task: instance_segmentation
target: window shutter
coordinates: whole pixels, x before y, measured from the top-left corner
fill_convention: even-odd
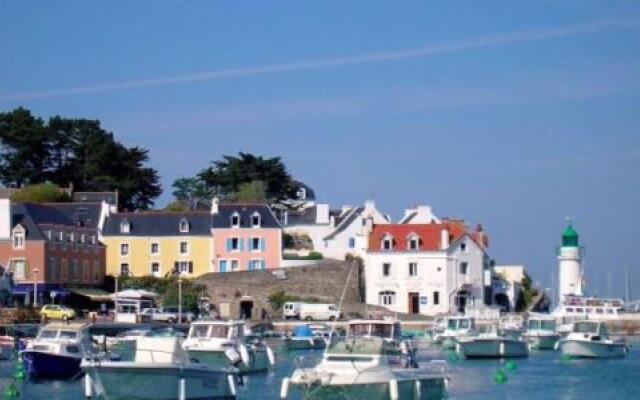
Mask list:
[[[265,238],[261,238],[260,241],[260,247],[261,251],[264,251],[266,246],[265,242],[266,242]]]
[[[191,275],[193,272],[193,262],[191,261],[189,261],[189,266],[188,264],[189,272]]]
[[[266,268],[265,262],[266,261],[262,260],[260,262],[260,268],[263,270],[267,269]]]
[[[174,273],[178,273],[180,272],[179,269],[179,262],[175,261],[177,262],[174,262]]]
[[[227,264],[226,260],[223,260],[219,261],[219,271],[222,272],[226,272],[226,264]]]
[[[245,241],[241,238],[238,239],[239,246],[239,250],[242,251],[244,246],[243,247],[244,242]]]
[[[247,269],[248,271],[252,271],[253,269],[253,261],[248,261]]]

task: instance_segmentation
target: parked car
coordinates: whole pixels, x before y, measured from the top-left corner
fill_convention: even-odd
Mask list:
[[[73,319],[77,316],[74,310],[70,308],[65,306],[52,304],[48,304],[43,306],[40,311],[40,315],[48,319],[55,319],[68,320]]]
[[[177,307],[166,307],[164,308],[146,308],[141,311],[141,315],[150,315],[152,321],[156,322],[175,323],[178,321],[178,311]],[[184,310],[182,312],[182,322],[189,322],[194,321],[195,317],[194,313]]]

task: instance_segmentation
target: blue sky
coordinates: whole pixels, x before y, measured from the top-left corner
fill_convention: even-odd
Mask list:
[[[314,187],[320,200],[338,204],[359,204],[372,196],[383,210],[398,218],[406,206],[416,203],[431,203],[437,215],[465,217],[472,225],[481,221],[492,238],[491,255],[500,263],[524,263],[546,287],[556,269],[555,250],[566,216],[572,216],[587,248],[588,288],[603,295],[622,289],[623,269],[629,268],[636,296],[640,296],[640,263],[637,259],[640,192],[640,116],[640,3],[633,1],[482,1],[394,1],[259,2],[245,1],[134,1],[0,1],[0,111],[24,105],[43,117],[54,115],[97,118],[123,142],[148,148],[167,192],[158,203],[168,202],[171,182],[177,177],[191,175],[222,155],[243,151],[282,156],[293,175]]]

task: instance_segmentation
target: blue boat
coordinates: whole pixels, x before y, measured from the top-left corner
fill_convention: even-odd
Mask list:
[[[324,349],[326,346],[327,339],[321,335],[315,335],[309,325],[304,325],[298,326],[293,330],[293,335],[284,339],[286,348],[289,350],[301,350]]]
[[[41,328],[36,338],[29,344],[22,354],[30,377],[43,379],[50,378],[70,378],[80,373],[80,364],[86,352],[91,349],[92,345],[88,331],[89,324],[73,323],[52,323]]]

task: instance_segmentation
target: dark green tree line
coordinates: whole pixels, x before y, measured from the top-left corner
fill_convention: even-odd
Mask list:
[[[161,193],[161,188],[157,171],[147,166],[149,159],[148,150],[137,146],[128,147],[117,141],[112,133],[105,130],[97,120],[63,118],[58,116],[50,118],[47,122],[32,115],[29,110],[20,108],[0,114],[0,179],[7,187],[21,187],[25,185],[47,182],[51,182],[63,187],[73,184],[75,191],[119,191],[120,207],[130,210],[149,208]]]

